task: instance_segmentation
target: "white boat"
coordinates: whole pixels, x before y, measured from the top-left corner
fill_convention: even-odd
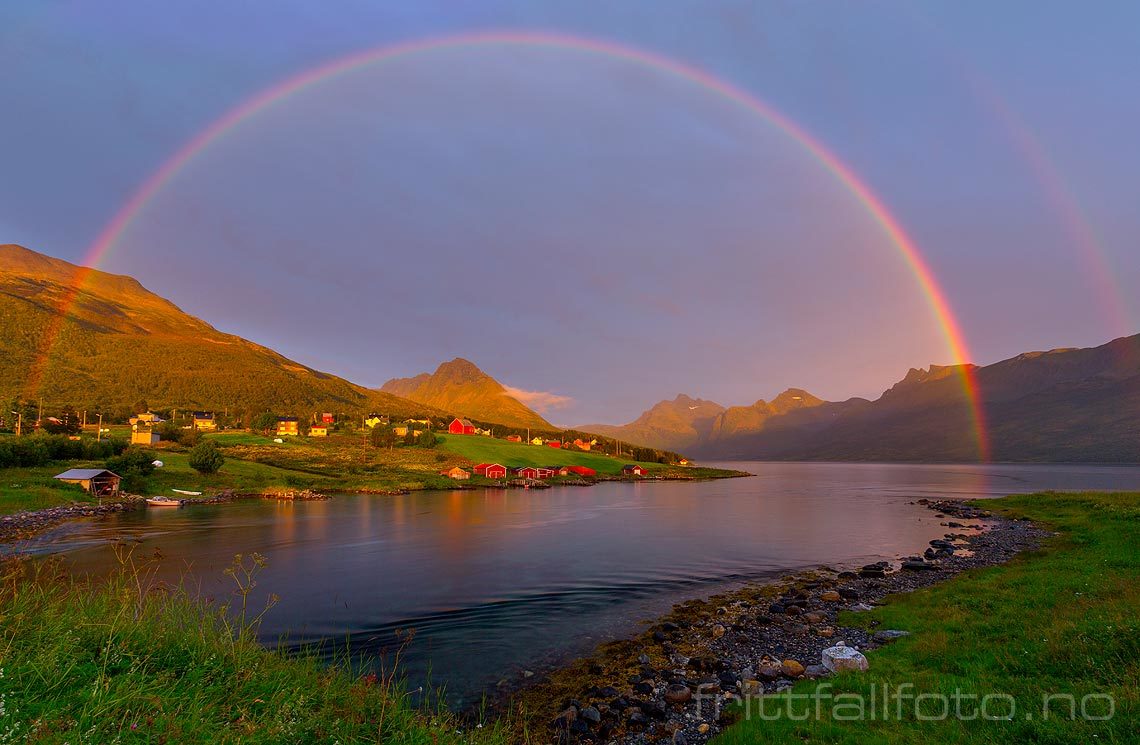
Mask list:
[[[171,489],[174,493],[190,496],[201,496],[203,492],[199,491],[190,491],[173,488]]]
[[[156,496],[158,497],[147,498],[146,502],[149,506],[162,507],[176,507],[181,506],[181,502],[182,501],[163,496]]]

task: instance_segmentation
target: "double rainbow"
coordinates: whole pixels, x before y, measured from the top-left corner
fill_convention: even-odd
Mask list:
[[[937,321],[958,374],[972,416],[979,459],[988,460],[988,446],[984,418],[964,336],[945,295],[916,245],[872,189],[818,139],[777,109],[748,92],[705,71],[650,51],[601,40],[541,31],[493,31],[431,38],[382,47],[353,54],[305,71],[268,88],[235,107],[189,140],[144,181],[104,228],[85,255],[85,267],[97,267],[150,202],[188,164],[252,117],[315,85],[360,68],[401,58],[455,48],[502,46],[538,47],[571,50],[625,61],[685,80],[752,112],[793,139],[857,199],[883,230],[910,270]],[[45,335],[44,346],[29,378],[31,390],[37,391],[63,321],[80,290],[89,268],[76,279],[72,294],[62,302],[52,331]]]

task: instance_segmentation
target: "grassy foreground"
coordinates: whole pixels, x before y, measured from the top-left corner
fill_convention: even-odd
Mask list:
[[[763,714],[774,719],[763,721],[757,701],[738,712],[744,719],[716,740],[719,745],[765,742],[886,743],[936,742],[941,743],[1134,743],[1140,741],[1137,725],[1140,720],[1140,494],[1069,494],[1047,493],[1003,498],[986,505],[1008,515],[1029,518],[1060,532],[1040,551],[1019,557],[1008,564],[962,575],[947,583],[891,598],[890,603],[868,614],[849,614],[843,623],[912,631],[912,635],[869,655],[871,670],[797,685],[791,693],[802,698],[768,697]],[[877,716],[871,720],[871,687],[875,688]],[[892,697],[883,717],[883,685]],[[910,696],[898,704],[899,692]]]
[[[505,739],[494,726],[462,736],[448,712],[413,709],[390,678],[356,675],[346,663],[329,667],[316,660],[286,656],[261,648],[254,639],[257,609],[241,610],[244,595],[255,578],[260,557],[247,557],[234,565],[235,592],[229,608],[202,605],[185,593],[154,583],[147,564],[137,565],[126,555],[122,572],[98,587],[69,577],[58,563],[33,564],[13,561],[0,566],[0,742],[63,743],[442,743],[446,742],[499,743]]]

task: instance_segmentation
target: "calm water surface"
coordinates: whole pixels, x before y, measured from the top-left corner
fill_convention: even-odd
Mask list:
[[[158,547],[165,557],[163,573],[176,580],[188,567],[207,595],[227,592],[222,572],[236,553],[260,552],[269,558],[257,590],[280,595],[282,602],[267,615],[262,630],[266,643],[286,637],[289,645],[321,641],[330,650],[349,644],[354,651],[390,655],[397,645],[397,629],[415,628],[416,637],[401,659],[411,681],[446,685],[453,703],[460,706],[497,681],[589,649],[597,642],[636,630],[639,624],[684,599],[707,595],[729,586],[819,564],[852,565],[914,553],[945,532],[932,512],[907,503],[918,497],[988,497],[1047,489],[1140,489],[1140,467],[986,466],[731,463],[722,465],[755,473],[754,477],[698,483],[668,482],[608,483],[589,488],[423,492],[394,497],[339,495],[327,502],[246,501],[225,505],[150,510],[70,523],[36,541],[35,552],[65,553],[78,571],[103,572],[115,564],[109,545],[121,536],[140,540],[142,555]]]

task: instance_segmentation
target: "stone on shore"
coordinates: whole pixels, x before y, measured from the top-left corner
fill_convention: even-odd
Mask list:
[[[867,658],[856,649],[842,645],[839,645],[822,650],[822,665],[833,672],[838,672],[850,670],[865,671],[870,667]]]
[[[803,675],[805,671],[804,666],[796,660],[788,659],[789,660],[784,660],[781,666],[781,673],[785,676],[791,678],[797,678]]]

